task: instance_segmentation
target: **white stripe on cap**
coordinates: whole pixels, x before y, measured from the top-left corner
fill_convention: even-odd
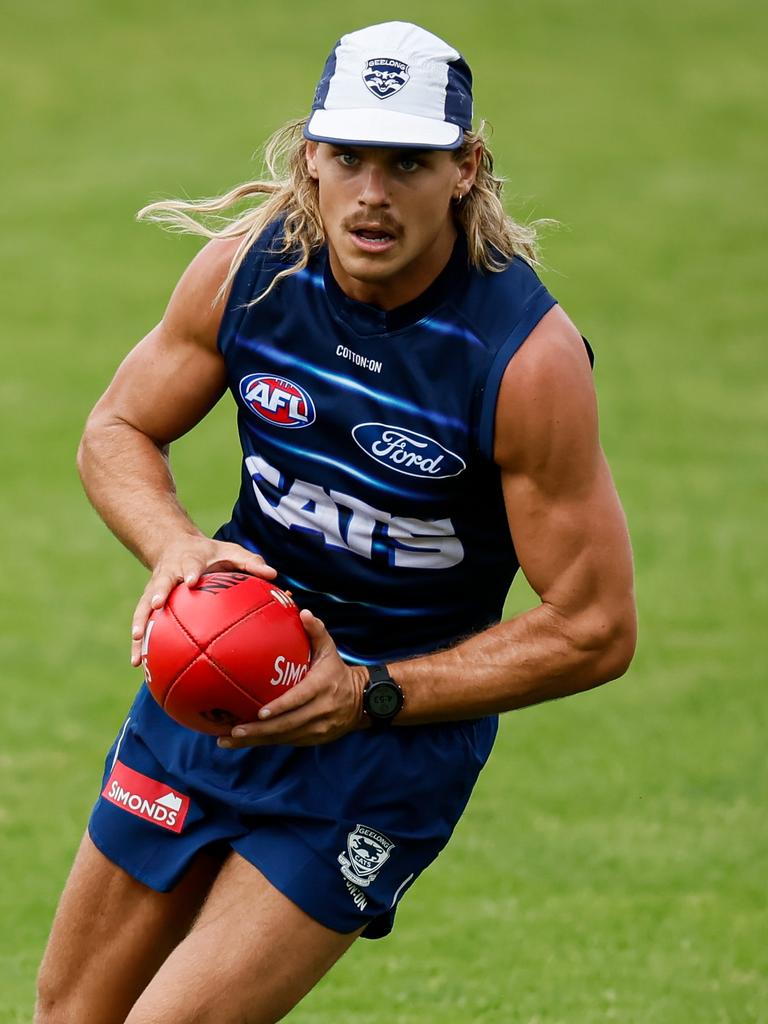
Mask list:
[[[336,68],[330,83],[324,106],[326,110],[386,109],[416,116],[443,120],[448,77],[447,63],[460,57],[458,52],[436,36],[417,26],[402,22],[392,22],[366,28],[342,37],[336,49]],[[408,65],[408,80],[399,90],[383,98],[375,96],[366,85],[364,76],[370,60],[395,59]]]

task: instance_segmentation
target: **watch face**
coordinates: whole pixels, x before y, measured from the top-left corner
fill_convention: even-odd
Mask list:
[[[396,712],[399,708],[399,694],[395,687],[386,684],[382,684],[373,688],[369,695],[369,713],[379,717],[388,717]]]

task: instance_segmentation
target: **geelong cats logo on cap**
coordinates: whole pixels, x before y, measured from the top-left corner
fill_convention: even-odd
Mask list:
[[[363,73],[363,78],[366,86],[373,95],[380,99],[385,99],[401,90],[409,79],[409,65],[393,58],[375,58],[368,61]]]

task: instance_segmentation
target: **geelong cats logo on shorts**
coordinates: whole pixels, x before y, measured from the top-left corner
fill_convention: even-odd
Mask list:
[[[366,888],[375,880],[379,871],[388,858],[395,845],[388,838],[372,828],[358,824],[347,836],[346,853],[339,854],[338,859],[343,876],[356,885]]]
[[[363,78],[366,86],[373,95],[382,100],[400,91],[409,79],[409,65],[393,58],[375,58],[368,61],[363,73]]]

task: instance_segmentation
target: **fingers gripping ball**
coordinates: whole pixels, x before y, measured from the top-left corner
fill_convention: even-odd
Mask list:
[[[268,581],[239,572],[217,572],[203,575],[196,586],[177,585],[162,608],[155,610],[149,619],[142,646],[142,662],[147,683],[155,699],[173,719],[192,729],[215,735],[226,735],[239,722],[254,721],[260,708],[300,681],[309,669],[310,645],[296,606],[290,596]]]

